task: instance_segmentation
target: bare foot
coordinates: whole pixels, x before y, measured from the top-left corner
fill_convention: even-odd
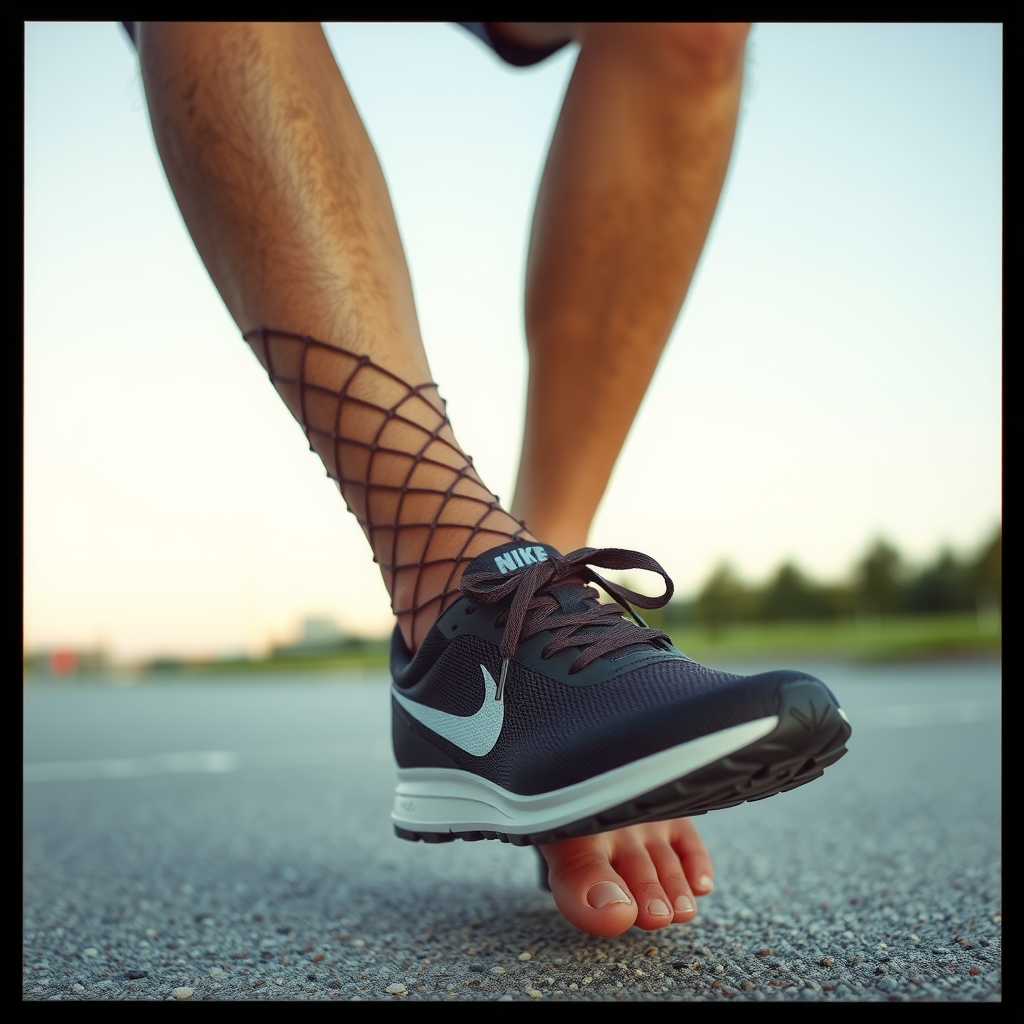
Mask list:
[[[649,931],[692,919],[696,914],[695,896],[707,895],[714,887],[711,858],[690,818],[644,824],[540,847],[548,865],[549,882],[556,904],[566,919],[584,931],[599,936],[615,936],[635,925]]]

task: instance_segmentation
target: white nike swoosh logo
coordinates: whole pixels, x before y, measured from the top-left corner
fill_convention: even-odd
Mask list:
[[[481,665],[485,687],[484,701],[480,709],[471,716],[458,716],[410,700],[393,688],[392,693],[395,699],[407,713],[428,728],[473,756],[483,756],[490,752],[497,742],[502,728],[504,715],[504,700],[495,700],[496,684],[486,667]]]

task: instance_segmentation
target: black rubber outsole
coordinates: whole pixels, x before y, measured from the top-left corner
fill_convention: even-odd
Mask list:
[[[779,723],[772,732],[760,740],[694,772],[606,810],[553,830],[530,834],[509,834],[493,831],[443,832],[418,832],[394,826],[395,833],[402,839],[432,843],[494,839],[517,846],[538,846],[648,822],[697,815],[786,792],[813,781],[846,753],[846,744],[852,731],[823,684],[807,679],[784,683],[780,689]]]

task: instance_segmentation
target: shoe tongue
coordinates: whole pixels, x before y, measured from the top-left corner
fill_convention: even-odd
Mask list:
[[[561,556],[561,552],[549,545],[519,542],[508,543],[488,550],[475,558],[466,571],[477,571],[496,572],[505,575],[521,572],[531,565]],[[580,587],[584,584],[583,579],[573,579],[552,588],[549,592],[558,602],[562,612],[568,614],[583,612],[590,608]]]
[[[598,603],[594,598],[588,598],[581,586],[585,586],[582,581],[573,581],[551,589],[548,593],[555,598],[564,614],[577,614],[584,613],[596,607]],[[614,661],[634,653],[649,651],[652,645],[651,640],[638,643],[634,643],[601,656],[603,660]],[[588,636],[594,637],[600,633],[587,633],[587,627],[578,634],[582,639]],[[624,609],[618,608],[627,622],[633,625],[632,620],[628,619]],[[605,619],[605,625],[596,627],[599,632],[608,625]]]
[[[477,556],[467,568],[466,572],[495,572],[506,575],[521,571],[533,565],[561,555],[560,551],[550,546],[531,542],[513,541],[488,550]]]
[[[488,550],[476,557],[467,568],[466,572],[476,571],[495,572],[505,575],[521,572],[531,565],[546,561],[552,557],[561,557],[561,552],[549,545],[513,541]],[[593,606],[593,599],[589,603],[581,587],[587,586],[582,578],[571,578],[546,591],[557,600],[562,612],[566,614],[581,613]]]
[[[561,552],[548,545],[513,541],[488,550],[475,557],[465,572],[495,572],[506,575],[522,571],[529,566],[553,557],[561,557]],[[586,585],[582,579],[571,579],[546,591],[558,601],[561,611],[566,614],[581,613],[592,607],[594,602],[587,599],[581,587]],[[609,660],[616,660],[636,651],[648,650],[652,644],[648,641],[637,644],[632,644],[602,657]]]
[[[548,593],[557,600],[562,614],[573,614],[582,613],[595,606],[593,598],[588,603],[585,592],[581,589],[582,581],[574,581],[552,588]]]

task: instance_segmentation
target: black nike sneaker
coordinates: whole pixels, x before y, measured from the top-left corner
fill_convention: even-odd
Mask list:
[[[492,838],[520,845],[540,845],[644,822],[698,814],[793,789],[816,778],[845,753],[851,728],[835,697],[819,679],[787,669],[747,677],[704,668],[673,647],[666,633],[645,626],[630,606],[661,607],[672,597],[673,585],[661,566],[645,555],[626,550],[583,548],[564,557],[549,546],[517,541],[478,555],[462,575],[460,598],[442,614],[413,657],[396,629],[391,649],[393,741],[399,772],[392,817],[397,836],[430,842]],[[602,579],[591,567],[653,570],[665,579],[666,593],[651,599]],[[602,605],[591,583],[600,586],[619,603]]]

